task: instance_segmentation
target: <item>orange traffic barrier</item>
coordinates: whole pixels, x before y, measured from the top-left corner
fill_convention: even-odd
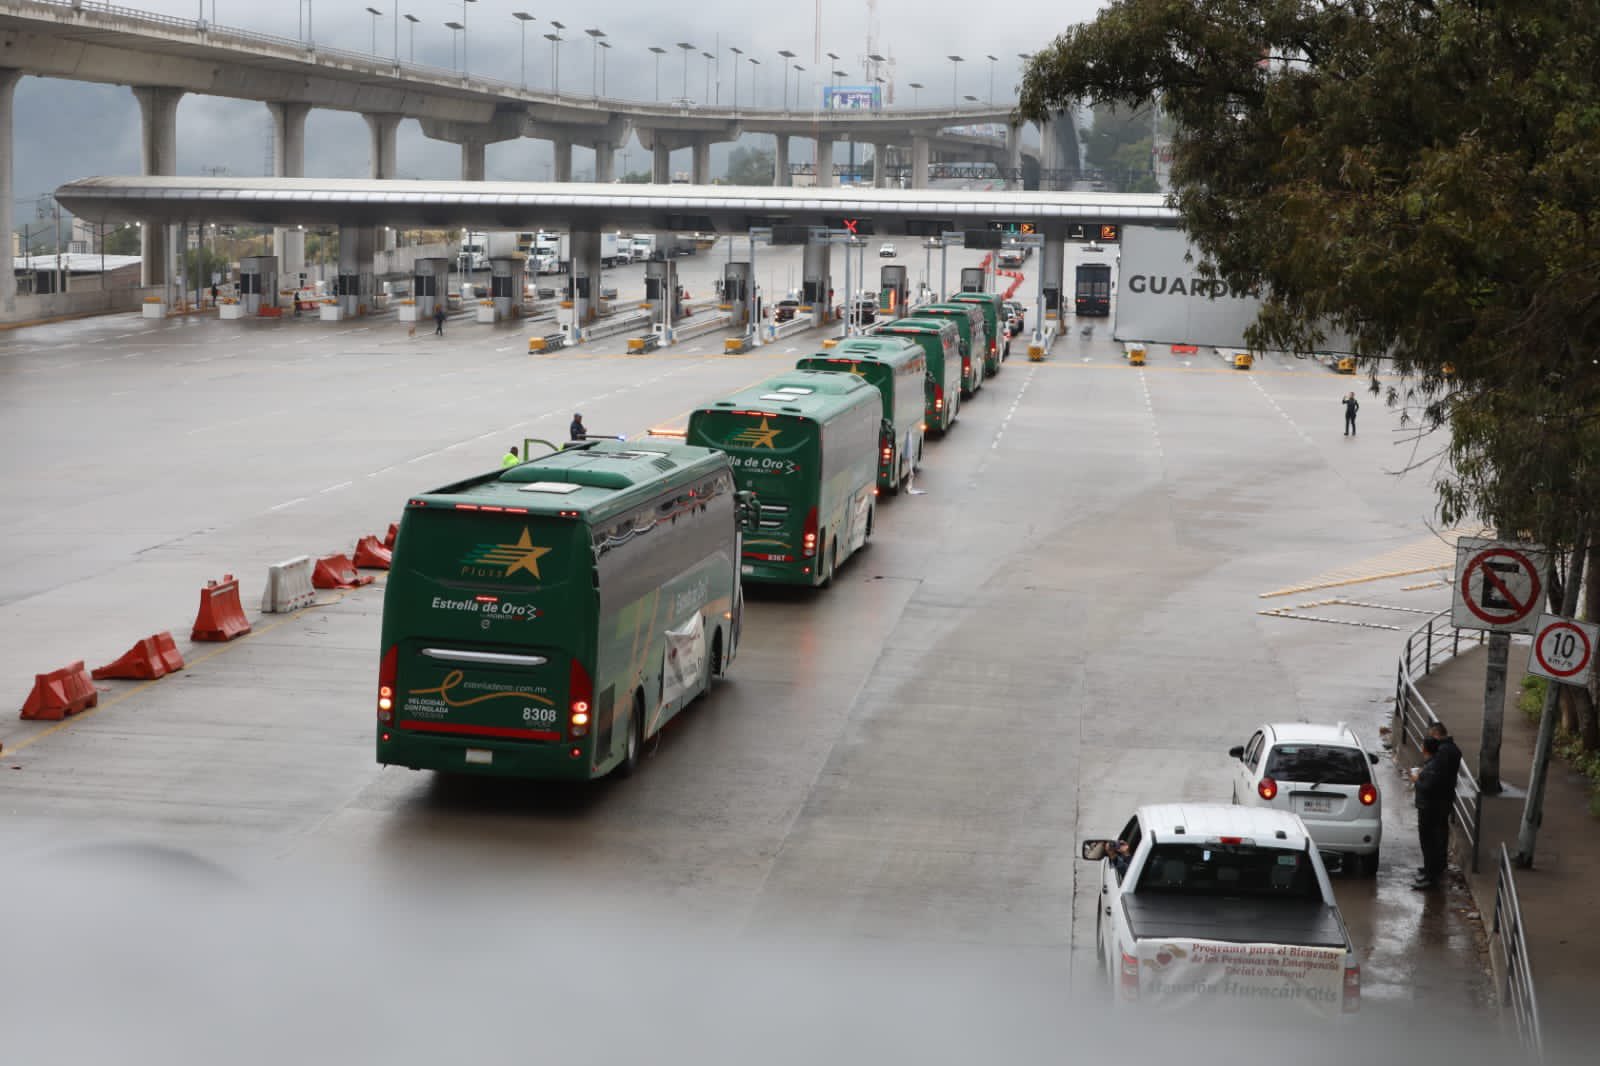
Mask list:
[[[1190,355],[1197,354],[1198,346],[1191,344],[1174,344],[1169,347],[1172,354],[1183,354]]]
[[[245,616],[240,602],[237,579],[228,573],[221,582],[211,581],[200,592],[199,610],[190,636],[193,641],[226,642],[251,631],[251,626]]]
[[[314,587],[320,589],[350,589],[372,583],[375,579],[371,576],[358,575],[351,560],[343,554],[337,554],[317,560],[313,571],[312,582]]]
[[[391,565],[391,553],[376,536],[367,536],[359,539],[354,552],[354,566],[358,569],[373,569],[388,570]]]
[[[383,546],[392,552],[396,544],[398,532],[398,523],[390,523],[383,541]]]
[[[123,679],[152,680],[183,669],[184,662],[170,632],[164,631],[137,642],[127,653],[110,663],[92,671],[92,679]]]
[[[78,661],[65,668],[37,675],[34,687],[21,710],[21,718],[25,720],[59,720],[97,705],[98,693],[92,683],[83,661]]]

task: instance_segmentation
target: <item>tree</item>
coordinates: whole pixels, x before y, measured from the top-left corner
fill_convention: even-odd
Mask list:
[[[1247,339],[1256,345],[1311,352],[1326,342],[1326,322],[1348,334],[1376,393],[1378,366],[1401,375],[1386,397],[1417,424],[1419,448],[1438,429],[1449,439],[1435,451],[1438,513],[1448,523],[1476,517],[1506,536],[1540,540],[1560,552],[1582,546],[1600,515],[1600,242],[1592,205],[1600,201],[1600,86],[1593,57],[1600,39],[1600,6],[1584,0],[1210,0],[1117,0],[1092,22],[1069,29],[1029,63],[1019,108],[1024,117],[1039,117],[1084,99],[1136,107],[1158,101],[1174,122],[1172,188],[1185,227],[1205,258],[1201,272],[1262,293],[1265,305]]]
[[[771,150],[739,145],[730,153],[727,174],[728,183],[734,185],[761,186],[771,186],[774,182],[775,153]]]
[[[139,226],[131,225],[121,225],[105,233],[103,241],[104,252],[109,255],[136,255],[141,253],[141,238]]]

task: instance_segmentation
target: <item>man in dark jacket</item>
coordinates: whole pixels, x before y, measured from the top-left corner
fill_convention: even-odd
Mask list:
[[[1419,840],[1423,855],[1423,866],[1412,886],[1416,890],[1426,890],[1440,885],[1448,861],[1449,821],[1455,790],[1455,769],[1459,764],[1460,751],[1451,743],[1456,758],[1452,760],[1437,737],[1430,735],[1424,739],[1423,748],[1426,760],[1415,774],[1415,802],[1417,811]]]

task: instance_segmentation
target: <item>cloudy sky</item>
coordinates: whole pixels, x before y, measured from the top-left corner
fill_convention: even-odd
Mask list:
[[[444,22],[461,20],[465,5],[469,71],[515,82],[521,78],[520,25],[511,12],[527,11],[527,76],[531,87],[551,86],[551,19],[564,23],[560,60],[561,88],[568,93],[591,93],[594,50],[582,30],[595,27],[608,34],[604,93],[650,101],[656,93],[653,44],[672,51],[659,63],[662,98],[682,96],[686,72],[677,41],[695,43],[698,56],[687,67],[688,96],[698,101],[708,97],[708,63],[698,51],[720,53],[720,87],[712,67],[709,98],[732,102],[734,46],[743,49],[738,100],[776,107],[783,92],[781,48],[793,51],[805,74],[788,73],[791,102],[797,79],[806,79],[802,102],[819,98],[832,52],[841,56],[838,68],[859,78],[868,45],[868,0],[814,0],[813,4],[750,3],[746,0],[699,0],[688,15],[681,6],[607,0],[586,4],[560,0],[553,8],[533,0],[399,0],[401,56],[410,57],[414,30],[415,61],[450,69],[454,34]],[[1017,53],[1034,51],[1072,23],[1091,17],[1102,0],[1016,0],[993,8],[966,0],[877,0],[875,49],[894,58],[895,99],[909,104],[914,81],[926,86],[917,95],[923,104],[947,103],[952,95],[952,54],[963,55],[957,92],[988,99],[992,66],[994,98],[1013,96],[1022,64]],[[33,199],[78,176],[139,173],[139,112],[128,88],[27,77],[17,86],[14,167],[19,226],[34,214]],[[118,5],[194,19],[202,2],[207,20],[292,38],[311,33],[319,44],[365,52],[373,47],[372,6],[385,12],[375,27],[379,55],[393,54],[395,0],[299,0],[311,16],[309,32],[291,0],[117,0]],[[178,173],[195,176],[217,167],[242,177],[270,170],[267,112],[261,103],[188,95],[179,106]],[[353,113],[317,110],[308,118],[306,168],[308,176],[363,177],[368,173],[368,139],[364,122]],[[456,178],[459,174],[459,149],[424,137],[415,122],[405,122],[398,137],[399,174],[410,178]],[[551,154],[545,141],[521,140],[488,147],[488,178],[543,180]],[[634,141],[618,169],[646,170],[647,156]],[[590,151],[574,151],[575,177],[593,165]],[[729,145],[714,150],[713,167],[720,172]],[[793,159],[809,159],[810,147],[796,142]],[[688,169],[687,151],[673,165]]]

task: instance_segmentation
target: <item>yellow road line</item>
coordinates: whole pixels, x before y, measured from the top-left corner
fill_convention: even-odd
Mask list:
[[[13,755],[76,723],[80,722],[121,703],[176,675],[169,674],[162,677],[142,682],[119,695],[99,701],[96,706],[65,718],[41,732],[5,749],[5,756]],[[344,596],[341,590],[335,599],[310,605],[262,628],[252,627],[252,632],[222,644],[197,658],[185,662],[185,670],[205,662],[247,641],[250,637],[267,633],[299,617],[304,613],[341,602]]]

